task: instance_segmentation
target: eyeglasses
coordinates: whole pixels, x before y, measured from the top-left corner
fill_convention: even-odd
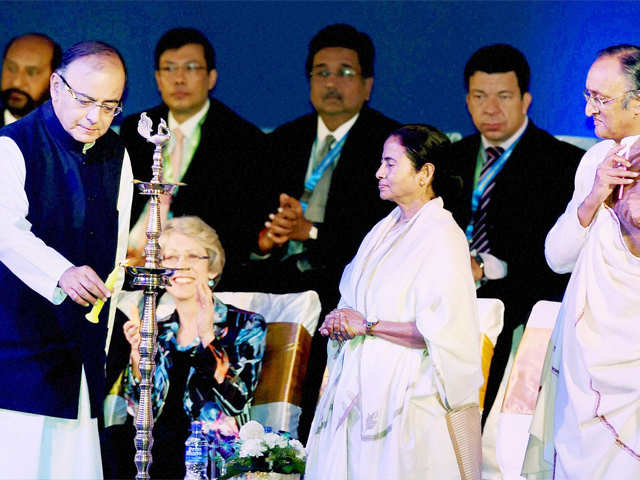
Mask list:
[[[475,105],[480,106],[484,106],[491,97],[487,93],[474,91],[468,94],[469,101]],[[495,97],[500,105],[506,105],[513,100],[520,98],[520,97],[510,92],[499,92]]]
[[[331,75],[335,75],[338,80],[343,81],[351,81],[356,78],[360,74],[352,68],[348,67],[341,67],[337,72],[333,72],[327,69],[314,70],[309,73],[311,79],[315,79],[319,81],[323,81],[329,79]]]
[[[98,103],[98,101],[92,98],[78,92],[73,89],[62,75],[56,72],[56,75],[63,81],[65,89],[76,102],[83,108],[89,109],[94,106],[98,107],[101,111],[110,116],[117,116],[122,110],[120,102],[112,103]]]
[[[183,264],[189,266],[193,266],[197,264],[199,260],[206,260],[210,258],[210,256],[200,256],[193,254],[186,254],[184,255],[170,255],[162,257],[162,262],[164,266],[169,267],[176,267],[180,264],[181,258]]]
[[[611,98],[599,95],[592,95],[591,92],[585,89],[583,92],[583,95],[587,103],[591,103],[594,107],[598,109],[606,106],[630,93],[636,93],[640,91],[639,89],[635,89],[629,90],[618,96],[613,98]]]
[[[183,71],[187,76],[194,76],[201,71],[206,69],[206,67],[202,66],[196,62],[189,62],[183,65],[173,64],[168,64],[158,68],[160,74],[164,76],[169,77],[176,75],[179,71]]]

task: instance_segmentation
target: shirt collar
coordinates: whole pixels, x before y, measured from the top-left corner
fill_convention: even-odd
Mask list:
[[[525,130],[528,125],[528,116],[525,116],[525,120],[520,128],[510,137],[504,142],[498,145],[494,145],[487,140],[483,135],[481,135],[483,150],[484,152],[488,147],[495,146],[499,146],[506,150],[516,141]]]
[[[201,109],[196,113],[188,119],[181,123],[176,120],[171,111],[169,111],[168,120],[168,126],[170,130],[172,130],[179,127],[183,134],[185,138],[190,138],[200,121],[207,113],[210,106],[210,101],[208,98],[205,103]]]
[[[330,131],[323,121],[320,115],[318,115],[317,134],[317,139],[321,141],[328,135],[330,134],[334,137],[336,142],[339,142],[350,130],[357,120],[359,116],[359,111],[357,114],[346,122],[341,125],[336,129],[334,131]]]
[[[8,125],[18,120],[18,118],[12,115],[9,109],[4,109],[4,125]]]
[[[621,145],[624,145],[624,147],[618,154],[620,155],[624,155],[626,159],[631,146],[640,138],[640,135],[634,135],[632,136],[624,137],[620,142]]]

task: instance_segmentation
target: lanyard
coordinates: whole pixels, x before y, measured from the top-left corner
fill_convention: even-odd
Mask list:
[[[479,201],[486,189],[491,183],[504,166],[524,133],[524,131],[502,154],[489,168],[483,177],[476,179],[476,183],[472,195],[471,209],[472,207],[472,219],[466,228],[465,233],[469,241],[471,241],[473,235],[474,223],[473,219],[478,208]],[[478,160],[482,158],[482,152],[478,151]]]
[[[316,167],[304,184],[304,193],[302,198],[309,199],[317,184],[324,174],[327,169],[328,168],[335,163],[335,161],[340,154],[343,146],[346,140],[348,134],[343,136],[341,140],[336,143]],[[301,204],[303,209],[303,212],[306,211],[308,201],[301,200]]]

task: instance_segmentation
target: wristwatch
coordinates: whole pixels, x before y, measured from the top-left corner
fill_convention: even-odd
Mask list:
[[[478,265],[482,273],[482,277],[477,281],[475,282],[476,284],[476,288],[478,288],[486,283],[487,283],[488,279],[485,274],[484,268],[485,266],[483,258],[480,255],[476,250],[472,250],[470,253]]]
[[[318,234],[318,230],[316,226],[314,225],[313,224],[309,230],[308,236],[309,234],[309,239],[313,240],[317,240]]]
[[[378,324],[380,320],[375,317],[371,317],[370,319],[365,319],[364,324],[365,322],[365,331],[366,335],[372,335],[373,328]]]

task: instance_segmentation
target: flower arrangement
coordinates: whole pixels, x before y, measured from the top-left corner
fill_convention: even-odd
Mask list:
[[[252,472],[272,472],[282,474],[304,474],[306,453],[302,444],[298,440],[289,438],[287,434],[281,434],[265,431],[264,427],[258,422],[250,421],[241,427],[238,440],[235,445],[235,453],[225,461],[225,473],[219,478],[222,480],[239,477]]]

